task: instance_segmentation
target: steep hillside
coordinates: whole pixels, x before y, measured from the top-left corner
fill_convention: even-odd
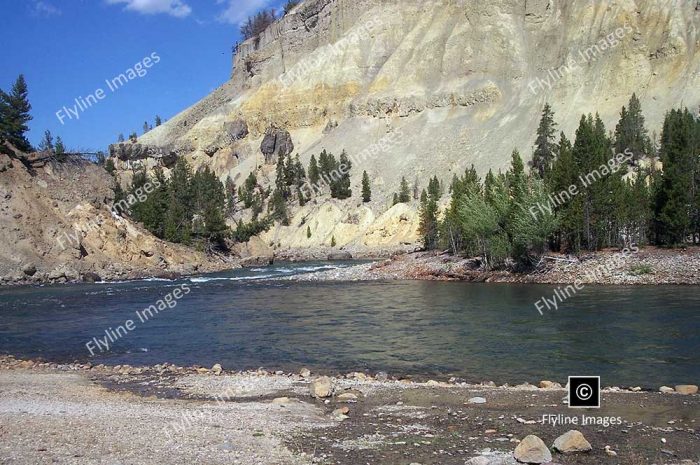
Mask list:
[[[121,279],[139,276],[168,275],[174,272],[187,273],[216,270],[235,265],[210,258],[203,254],[184,247],[161,241],[127,219],[113,215],[109,208],[113,197],[111,188],[113,181],[104,169],[84,161],[51,162],[30,170],[16,159],[0,153],[0,282],[32,282],[110,279]]]
[[[513,147],[529,158],[539,115],[545,102],[552,104],[559,127],[572,137],[581,114],[598,111],[609,129],[613,129],[620,110],[634,91],[640,97],[650,130],[658,130],[665,111],[680,104],[696,109],[700,103],[700,15],[695,1],[679,0],[564,1],[560,0],[307,0],[260,35],[237,46],[231,79],[205,99],[138,139],[140,149],[114,147],[121,160],[117,165],[124,181],[128,180],[127,162],[138,159],[150,166],[171,166],[176,156],[185,156],[196,167],[210,165],[223,180],[229,175],[238,185],[253,170],[264,183],[273,182],[276,154],[293,144],[304,165],[324,148],[338,155],[345,148],[352,159],[352,199],[341,201],[318,198],[296,213],[290,227],[270,231],[262,239],[283,249],[327,245],[334,236],[339,246],[357,250],[416,243],[416,203],[388,208],[402,176],[425,187],[430,176],[437,175],[446,182],[473,163],[481,173],[506,167]],[[372,180],[373,202],[362,205],[359,196],[362,170],[366,170]],[[305,236],[309,224],[317,225],[310,238]],[[264,136],[269,127],[276,127],[271,139]]]

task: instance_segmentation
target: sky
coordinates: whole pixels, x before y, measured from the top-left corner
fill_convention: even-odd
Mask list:
[[[152,124],[157,114],[165,121],[198,101],[226,81],[231,75],[231,48],[240,39],[239,26],[248,16],[265,7],[280,7],[282,0],[0,0],[2,63],[0,67],[0,89],[9,90],[19,74],[24,74],[28,86],[33,118],[28,136],[31,144],[38,145],[46,129],[61,137],[68,150],[106,151],[109,144],[115,142],[121,132],[126,138],[131,132],[142,133],[145,120]],[[126,78],[111,84],[122,73]]]

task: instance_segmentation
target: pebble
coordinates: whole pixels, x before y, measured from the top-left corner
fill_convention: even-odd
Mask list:
[[[469,399],[468,398],[468,403],[471,404],[482,404],[486,403],[486,399],[483,397],[473,397]]]

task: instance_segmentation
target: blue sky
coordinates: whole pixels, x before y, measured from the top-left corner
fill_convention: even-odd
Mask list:
[[[231,71],[231,46],[239,40],[238,25],[249,15],[264,7],[279,6],[282,0],[1,0],[0,7],[3,26],[0,30],[0,41],[3,45],[3,64],[0,68],[0,88],[8,91],[19,73],[24,74],[28,84],[33,118],[30,124],[29,140],[37,145],[46,129],[61,136],[68,149],[89,150],[105,150],[122,132],[126,137],[132,130],[141,135],[144,120],[152,124],[156,114],[168,119],[205,96],[228,79]],[[152,63],[145,76],[132,79],[112,92],[104,80],[111,80],[154,53],[159,57],[158,63]],[[94,94],[99,88],[104,91],[103,98],[71,118],[64,117],[62,125],[55,113],[65,106],[75,109],[74,99]]]

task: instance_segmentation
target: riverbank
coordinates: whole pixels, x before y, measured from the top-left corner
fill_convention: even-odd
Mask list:
[[[522,273],[498,270],[485,270],[478,259],[460,257],[438,252],[419,252],[395,256],[381,261],[317,273],[292,276],[284,279],[303,281],[363,281],[386,280],[435,280],[481,282],[559,284],[648,285],[671,284],[700,285],[700,248],[695,247],[684,249],[663,249],[648,247],[633,253],[623,253],[616,251],[602,251],[578,257],[551,254],[543,258],[534,270]]]
[[[558,464],[641,463],[690,464],[698,460],[700,396],[655,392],[634,392],[611,387],[603,390],[601,410],[569,410],[565,403],[566,391],[556,383],[541,382],[542,389],[531,385],[514,386],[470,385],[457,380],[416,382],[395,379],[384,373],[373,375],[358,373],[326,378],[303,370],[299,373],[231,372],[220,368],[178,367],[166,364],[143,367],[43,363],[4,357],[0,361],[0,410],[2,443],[0,455],[11,463],[59,462],[64,463],[93,463],[107,460],[137,464],[167,463],[310,464],[453,464],[492,465],[517,463],[512,455],[522,439],[534,434],[549,445],[572,428],[580,431],[592,448],[589,452],[569,454],[550,452]],[[554,420],[585,416],[598,422],[587,426],[562,425]]]

